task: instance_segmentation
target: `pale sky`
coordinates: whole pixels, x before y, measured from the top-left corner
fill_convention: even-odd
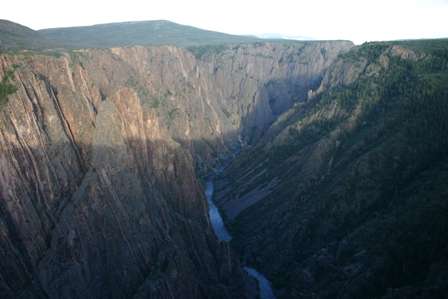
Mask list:
[[[162,0],[158,1],[148,0],[111,0],[107,1],[91,0],[15,0],[9,1],[3,0],[0,9],[0,19],[7,19],[35,29],[88,25],[113,22],[164,19],[192,26],[234,34],[253,34],[274,33],[289,36],[304,36],[316,39],[347,39],[359,43],[366,41],[400,39],[448,37],[448,0],[377,0],[373,1],[353,0],[272,0],[268,1],[230,0],[215,1],[211,0]]]

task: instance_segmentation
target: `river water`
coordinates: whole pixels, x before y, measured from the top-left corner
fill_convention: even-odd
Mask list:
[[[219,240],[227,242],[231,240],[231,237],[225,226],[222,218],[218,209],[214,203],[212,199],[213,199],[214,187],[213,182],[210,178],[206,183],[206,187],[205,192],[208,204],[208,211],[210,220],[215,234]]]
[[[210,178],[206,181],[205,194],[207,199],[208,205],[208,211],[210,220],[215,234],[220,241],[228,242],[232,238],[226,227],[219,211],[213,200],[214,186],[212,178]],[[275,299],[271,285],[268,279],[263,275],[253,268],[249,267],[244,267],[244,270],[252,277],[257,280],[261,299]]]

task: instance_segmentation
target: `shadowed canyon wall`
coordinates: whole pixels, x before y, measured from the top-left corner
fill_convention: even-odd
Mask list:
[[[300,103],[281,115],[258,142],[241,153],[224,173],[221,181],[215,183],[218,205],[225,211],[234,242],[244,259],[269,277],[280,298],[445,298],[448,290],[448,237],[448,196],[448,117],[448,44],[447,39],[364,44],[339,57],[327,71],[320,86],[306,103]]]

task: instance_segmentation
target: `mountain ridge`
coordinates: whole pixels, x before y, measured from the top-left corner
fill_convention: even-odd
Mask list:
[[[99,24],[90,26],[44,29],[38,31],[43,35],[62,44],[66,47],[86,48],[97,47],[103,48],[138,45],[158,45],[171,44],[184,47],[186,46],[212,44],[250,42],[257,41],[258,39],[249,37],[232,35],[213,31],[200,29],[192,26],[182,25],[166,20],[156,20],[152,21],[142,21]]]
[[[53,42],[48,40],[43,36],[36,31],[23,25],[6,20],[0,20],[0,50],[9,50],[24,49],[39,50],[54,46]]]

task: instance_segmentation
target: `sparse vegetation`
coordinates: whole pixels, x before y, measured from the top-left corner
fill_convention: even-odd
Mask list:
[[[167,21],[141,21],[143,22],[123,23],[115,23],[104,25],[98,25],[82,27],[47,29],[38,31],[39,34],[47,39],[55,42],[65,48],[70,48],[74,49],[83,48],[106,48],[123,46],[144,45],[174,45],[182,47],[198,46],[203,45],[211,45],[228,44],[259,41],[259,39],[252,37],[231,35],[182,25]]]
[[[14,65],[13,69],[6,71],[4,76],[0,83],[0,109],[1,109],[7,104],[8,100],[8,96],[16,92],[17,91],[17,87],[13,84],[11,83],[13,74],[15,69],[18,67]]]
[[[188,47],[188,50],[198,59],[202,59],[204,56],[209,55],[216,55],[222,53],[229,47],[223,44],[222,44],[220,45],[210,45],[194,46]]]
[[[174,120],[176,117],[178,113],[178,108],[174,108],[170,110],[167,115],[170,122],[174,121]]]
[[[165,104],[167,99],[166,95],[157,95],[159,96],[154,96],[150,98],[150,107],[154,109],[156,109],[160,107]]]
[[[67,52],[69,53],[70,59],[70,66],[72,69],[75,65],[79,65],[82,67],[84,67],[82,62],[85,58],[86,60],[86,54],[79,51],[71,50]],[[51,52],[54,57],[58,58],[62,56],[62,53],[60,52]]]

